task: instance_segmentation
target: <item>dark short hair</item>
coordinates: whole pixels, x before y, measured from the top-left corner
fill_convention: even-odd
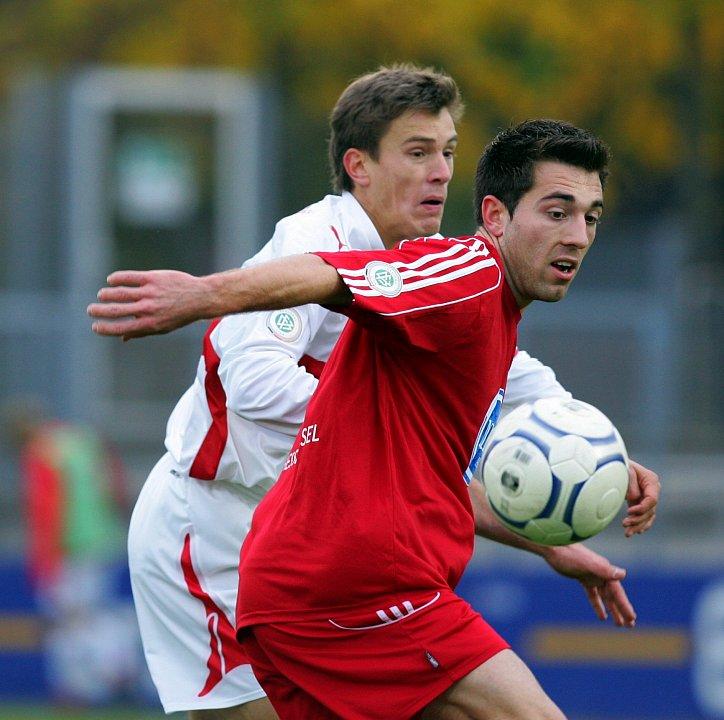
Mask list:
[[[408,111],[422,110],[435,115],[446,107],[456,122],[461,116],[464,108],[458,87],[453,79],[445,73],[405,63],[380,68],[374,72],[358,77],[343,92],[332,111],[330,118],[329,160],[334,191],[353,190],[353,183],[343,167],[343,156],[348,149],[356,148],[367,152],[376,160],[380,141],[393,121]]]
[[[484,196],[493,195],[502,201],[512,216],[521,197],[534,185],[535,163],[547,160],[558,161],[593,172],[597,172],[603,188],[608,174],[609,150],[603,142],[591,133],[566,122],[546,119],[537,119],[526,121],[500,132],[485,149],[478,163],[475,180],[475,209],[478,226],[483,224],[481,205]]]

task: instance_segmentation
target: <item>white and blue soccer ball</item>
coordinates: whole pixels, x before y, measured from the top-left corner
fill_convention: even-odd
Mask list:
[[[562,398],[546,398],[517,408],[501,421],[491,435],[483,461],[483,481],[491,507],[506,527],[535,542],[546,545],[565,545],[596,535],[608,525],[618,513],[625,499],[628,483],[628,458],[622,438],[610,420],[596,408],[581,401]]]

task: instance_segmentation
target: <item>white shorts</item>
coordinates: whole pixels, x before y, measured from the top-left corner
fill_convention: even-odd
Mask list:
[[[253,511],[261,497],[262,491],[227,482],[199,481],[178,475],[168,453],[154,467],[141,491],[130,522],[128,548],[133,595],[147,663],[166,713],[230,707],[248,702],[265,696],[235,638],[235,609],[238,586],[238,567],[240,547],[249,529]]]

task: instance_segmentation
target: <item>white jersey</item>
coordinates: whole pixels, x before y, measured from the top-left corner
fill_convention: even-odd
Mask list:
[[[249,487],[260,485],[264,490],[275,480],[303,419],[307,403],[317,385],[318,375],[346,321],[345,317],[315,304],[291,309],[228,316],[212,324],[204,340],[204,354],[198,365],[196,380],[180,400],[168,421],[166,446],[181,473],[203,480],[226,480]],[[259,263],[277,257],[314,251],[364,250],[382,248],[383,244],[372,222],[352,194],[344,193],[341,197],[332,195],[279,222],[272,238],[246,265]]]
[[[178,402],[167,423],[166,454],[150,474],[135,507],[129,531],[129,561],[134,598],[148,665],[166,712],[226,708],[264,696],[236,642],[233,627],[238,584],[238,557],[256,506],[277,477],[294,440],[325,363],[347,320],[344,316],[313,304],[286,310],[231,315],[213,322],[206,334],[195,381]],[[380,249],[384,246],[371,220],[351,193],[332,195],[279,222],[272,238],[246,265],[282,256],[315,251]],[[518,352],[511,367],[503,412],[537,397],[566,394],[550,370],[524,352]]]

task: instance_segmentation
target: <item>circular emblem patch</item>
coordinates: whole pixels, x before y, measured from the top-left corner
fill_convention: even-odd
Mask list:
[[[302,322],[298,312],[294,309],[290,308],[271,312],[268,317],[267,326],[274,336],[283,341],[290,342],[294,342],[299,338],[302,328]]]
[[[371,261],[365,268],[365,276],[370,287],[386,297],[395,297],[401,293],[402,289],[402,279],[399,271],[393,266],[382,261]]]

